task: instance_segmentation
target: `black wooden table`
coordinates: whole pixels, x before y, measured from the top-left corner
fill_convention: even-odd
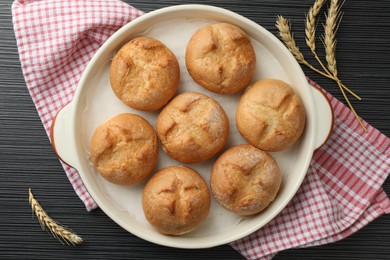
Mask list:
[[[19,62],[16,44],[12,27],[11,1],[1,0],[0,5],[0,258],[9,259],[181,259],[243,259],[243,257],[227,245],[214,248],[198,250],[182,250],[158,246],[142,240],[122,229],[98,209],[92,212],[87,212],[70,185],[44,131],[37,113],[26,88]],[[338,31],[337,59],[340,77],[349,87],[363,97],[363,101],[353,103],[358,113],[367,121],[386,135],[390,136],[390,36],[390,0],[367,1],[359,0],[347,0],[343,7],[344,15]],[[214,5],[232,10],[260,24],[275,34],[274,23],[277,15],[282,14],[291,19],[298,43],[307,57],[311,57],[304,45],[304,23],[305,14],[314,1],[294,0],[222,1],[177,1],[136,0],[128,2],[135,7],[147,12],[166,6],[188,3],[198,3]],[[347,239],[333,244],[311,248],[290,250],[279,253],[274,259],[390,259],[390,215],[384,215]],[[28,187],[33,189],[38,199],[50,215],[87,239],[83,245],[74,247],[63,246],[46,232],[42,231],[36,219],[32,215],[28,202]],[[339,99],[343,100],[336,84],[304,68],[306,74]],[[386,192],[390,195],[390,180],[383,185]]]

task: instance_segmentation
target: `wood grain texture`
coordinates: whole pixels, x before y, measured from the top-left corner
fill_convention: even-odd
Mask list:
[[[151,244],[136,237],[122,229],[111,220],[99,209],[88,213],[74,192],[61,167],[54,153],[26,88],[21,70],[12,26],[11,1],[0,0],[0,182],[0,259],[185,259],[243,259],[243,257],[227,245],[209,249],[195,250],[186,250],[174,249]],[[363,97],[363,101],[353,103],[358,113],[367,121],[390,137],[390,92],[389,88],[390,76],[389,27],[390,1],[384,0],[368,1],[358,0],[348,1],[343,6],[344,15],[338,33],[337,59],[340,77],[347,86]],[[349,238],[333,244],[303,249],[288,250],[280,253],[273,259],[390,259],[390,216],[386,215],[376,220]],[[292,0],[222,1],[175,1],[136,0],[127,2],[146,12],[167,6],[186,3],[198,3],[215,5],[229,9],[257,22],[275,34],[274,23],[277,15],[281,14],[291,19],[298,46],[304,46],[304,15],[314,1]],[[60,244],[47,233],[42,231],[28,204],[28,187],[33,189],[35,196],[51,216],[86,239],[86,243],[76,247],[67,247]],[[305,73],[340,100],[342,97],[336,84],[304,68]],[[390,181],[385,181],[384,190],[390,194]],[[308,50],[302,48],[306,56],[310,57]]]

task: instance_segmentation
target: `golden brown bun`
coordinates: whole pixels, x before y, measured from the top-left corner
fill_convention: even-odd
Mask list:
[[[203,27],[197,31],[191,38],[186,49],[186,63],[187,69],[193,79],[199,84],[209,90],[218,93],[229,94],[237,92],[246,87],[250,82],[254,74],[256,63],[256,58],[254,49],[249,38],[245,32],[238,27],[234,25],[226,23],[218,23]]]
[[[180,74],[180,70],[178,62],[174,54],[163,44],[155,39],[147,37],[140,37],[132,40],[122,47],[115,56],[112,62],[110,70],[110,80],[112,88],[117,97],[129,106],[135,109],[142,110],[151,111],[159,109],[169,101],[175,94],[179,84]]]
[[[158,141],[157,136],[152,126],[144,119],[137,115],[127,113],[118,115],[108,120],[96,128],[90,143],[90,158],[99,173],[107,180],[113,183],[123,185],[133,184],[141,181],[149,175],[157,163],[158,151]]]
[[[210,208],[210,194],[207,185],[201,176],[195,171],[187,167],[171,166],[162,169],[155,174],[147,183],[144,189],[142,199],[144,214],[149,223],[162,233],[172,235],[179,235],[187,233],[193,230],[205,220],[208,215]]]
[[[248,144],[232,147],[223,153],[214,164],[212,170],[210,183],[213,196],[220,205],[229,210],[239,215],[251,215],[262,211],[273,201],[280,187],[282,178],[278,165],[271,155]]]
[[[260,149],[268,151],[280,151],[285,149],[296,141],[301,135],[304,129],[305,123],[305,113],[303,105],[299,97],[290,85],[280,80],[272,79],[256,81],[242,96],[238,105],[236,113],[236,123],[239,131],[243,137],[251,144]]]
[[[187,92],[177,96],[164,107],[157,119],[157,133],[163,146],[164,151],[175,160],[184,163],[195,163],[204,161],[210,158],[223,148],[227,140],[229,129],[229,124],[228,119],[222,107],[214,100],[206,95],[194,92]]]

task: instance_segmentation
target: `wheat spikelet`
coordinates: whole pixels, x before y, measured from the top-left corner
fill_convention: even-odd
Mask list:
[[[318,56],[316,52],[316,37],[317,21],[317,17],[326,1],[327,0],[317,0],[309,10],[308,14],[306,16],[305,29],[306,41],[306,45],[308,46],[315,58],[326,73],[330,75],[331,74]]]
[[[64,242],[69,245],[71,244],[74,245],[79,244],[83,242],[82,238],[76,234],[68,230],[54,221],[51,217],[48,216],[39,203],[34,197],[30,187],[29,192],[29,202],[35,215],[36,215],[41,226],[43,230],[48,229],[53,236],[53,237],[57,238],[60,242],[64,244]]]
[[[282,16],[278,16],[276,23],[276,27],[278,28],[280,37],[286,46],[290,51],[299,63],[304,63],[306,62],[303,55],[296,44],[295,40],[291,31],[291,27],[289,21],[285,18]]]
[[[327,0],[317,0],[309,10],[308,14],[306,16],[305,31],[306,39],[306,43],[307,45],[315,56],[318,57],[316,53],[316,26],[317,16],[320,12],[322,7],[326,1]]]
[[[329,71],[333,74],[334,77],[338,78],[338,73],[335,54],[336,52],[336,43],[337,45],[336,36],[337,30],[341,15],[339,1],[337,0],[331,0],[326,17],[326,21],[324,27],[324,34],[323,39],[328,67]]]
[[[336,36],[338,26],[342,16],[342,14],[340,11],[341,6],[338,0],[331,0],[326,17],[326,21],[324,27],[324,32],[323,41],[325,49],[326,56],[326,60],[328,65],[328,69],[332,74],[336,80],[337,83],[347,103],[351,110],[354,114],[359,123],[366,132],[367,130],[360,118],[357,114],[355,110],[344,91],[343,86],[341,82],[338,78],[338,73],[336,59],[336,43],[337,45]]]

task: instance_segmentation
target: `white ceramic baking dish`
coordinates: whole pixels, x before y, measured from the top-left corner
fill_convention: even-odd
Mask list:
[[[284,208],[297,192],[307,172],[314,150],[325,142],[333,126],[333,113],[329,102],[321,92],[308,84],[304,74],[299,65],[282,43],[271,33],[256,23],[228,10],[204,5],[183,5],[165,8],[146,14],[127,24],[108,39],[90,61],[79,82],[73,101],[59,111],[52,125],[52,138],[53,146],[61,160],[77,169],[87,189],[101,209],[118,224],[136,236],[161,245],[182,248],[204,248],[228,243],[241,238],[257,230],[269,222]],[[239,26],[249,34],[255,47],[257,58],[257,68],[254,80],[265,78],[277,78],[290,83],[301,97],[306,111],[307,123],[303,134],[296,144],[285,151],[273,154],[281,168],[284,177],[281,189],[275,201],[263,212],[254,216],[242,218],[226,211],[213,201],[209,217],[198,229],[186,235],[174,237],[160,234],[148,224],[143,215],[141,201],[142,188],[145,182],[138,185],[126,187],[110,184],[99,176],[89,161],[88,144],[94,128],[113,115],[125,112],[136,113],[146,118],[154,127],[157,113],[149,113],[132,110],[117,99],[112,92],[109,82],[109,68],[111,59],[117,50],[130,39],[143,35],[154,37],[166,44],[176,55],[181,67],[181,82],[179,92],[190,91],[202,92],[216,99],[223,106],[229,117],[231,130],[228,146],[245,142],[238,133],[235,126],[235,106],[241,95],[220,95],[209,92],[194,83],[186,71],[184,59],[185,48],[189,38],[197,28],[214,22],[228,22]],[[207,162],[189,166],[197,170],[208,181],[209,170],[213,160]],[[156,169],[169,165],[179,165],[160,150],[159,161]]]

